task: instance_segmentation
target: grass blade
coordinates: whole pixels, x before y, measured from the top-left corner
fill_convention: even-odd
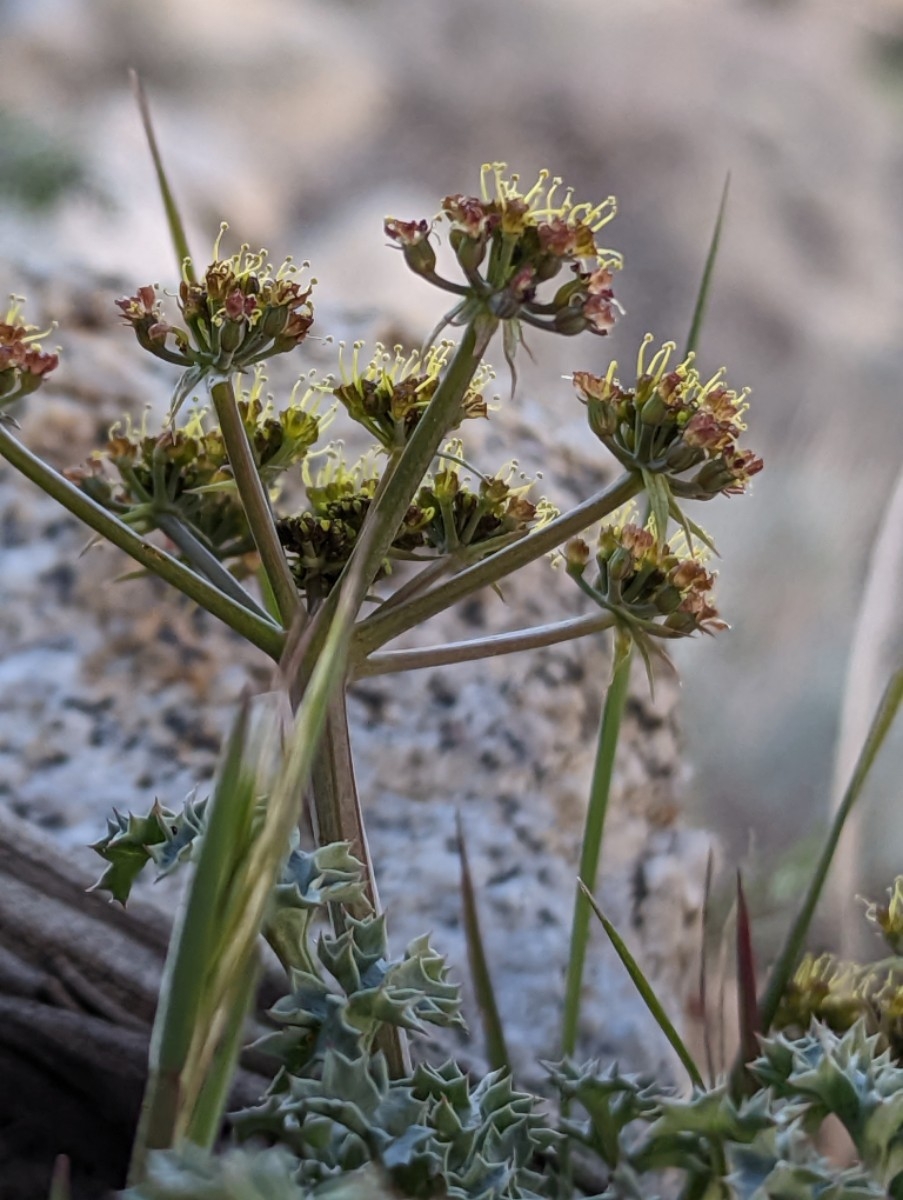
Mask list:
[[[693,1084],[702,1091],[705,1087],[702,1077],[689,1051],[664,1010],[654,991],[634,958],[612,924],[605,916],[589,889],[581,881],[579,886],[587,902],[597,916],[614,948],[625,967],[643,1001],[685,1068]]]
[[[685,349],[687,353],[697,350],[700,335],[707,308],[715,264],[717,259],[730,186],[730,173],[728,173],[723,188],[717,216],[694,309]]]
[[[583,892],[589,888],[589,895],[595,889],[616,752],[629,683],[632,656],[630,640],[622,636],[617,638],[612,678],[606,697],[601,720],[589,802],[584,830],[579,876],[583,891],[579,888],[576,895],[567,968],[562,1037],[562,1054],[567,1057],[575,1052],[582,995],[582,985],[589,934],[590,907]]]
[[[170,943],[161,983],[160,999],[151,1037],[149,1075],[130,1171],[130,1182],[135,1183],[142,1179],[148,1150],[168,1148],[177,1142],[177,1131],[191,1121],[190,1103],[185,1099],[198,1081],[192,1079],[189,1064],[193,1042],[205,1013],[205,984],[215,965],[218,912],[235,851],[248,837],[254,798],[253,780],[247,769],[249,706],[244,703],[231,732],[211,802],[208,825],[194,876]]]
[[[177,271],[181,278],[183,271],[188,282],[197,282],[195,274],[182,218],[167,177],[154,130],[149,104],[140,78],[135,70],[129,72],[133,91],[140,115],[149,150],[152,158],[172,244],[177,258]]]
[[[706,1065],[710,1086],[714,1087],[716,1076],[708,999],[708,961],[707,948],[711,911],[711,898],[714,870],[714,852],[711,846],[708,851],[704,884],[701,923],[700,963],[698,999]]]
[[[483,1028],[488,1062],[492,1070],[504,1069],[511,1074],[511,1065],[480,926],[475,891],[469,865],[465,836],[459,810],[456,815],[458,849],[461,866],[461,886],[463,917],[469,965]]]
[[[167,956],[151,1044],[150,1075],[130,1172],[131,1182],[142,1180],[148,1150],[167,1148],[189,1141],[210,1148],[219,1130],[240,1047],[243,1021],[255,990],[258,938],[273,888],[287,850],[324,722],[330,694],[343,682],[353,611],[340,597],[336,615],[292,720],[285,691],[273,692],[243,706],[227,744],[196,869]]]
[[[903,700],[903,667],[891,676],[873,719],[850,781],[835,814],[816,867],[797,916],[788,933],[770,974],[760,1005],[761,1029],[767,1033],[773,1021],[780,1001],[800,958],[815,908],[822,892],[835,852],[846,822],[864,787],[871,769]]]
[[[897,477],[872,547],[850,650],[838,735],[832,785],[833,802],[839,803],[843,788],[852,771],[859,748],[865,739],[872,712],[881,694],[887,661],[891,661],[899,629],[898,593],[903,577],[903,473],[902,469]],[[858,820],[850,828],[836,859],[832,890],[837,920],[841,928],[840,951],[844,958],[854,958],[865,949],[860,943],[862,923],[858,913],[854,914],[848,898],[857,891],[857,870],[863,850],[866,832]]]
[[[733,1089],[739,1091],[745,1072],[746,1065],[758,1057],[759,1049],[757,1035],[760,1031],[756,986],[756,973],[751,934],[751,925],[740,872],[737,871],[737,912],[736,935],[738,997],[738,1015],[740,1042],[740,1057],[732,1079]]]

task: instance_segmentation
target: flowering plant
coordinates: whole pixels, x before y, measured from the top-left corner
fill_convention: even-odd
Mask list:
[[[386,219],[384,230],[417,277],[455,297],[445,323],[461,334],[418,351],[340,352],[337,377],[305,380],[280,406],[264,395],[263,361],[302,348],[314,320],[313,283],[302,284],[290,259],[275,271],[262,251],[222,256],[222,229],[210,264],[198,275],[174,212],[170,214],[182,278],[173,302],[151,285],[116,303],[142,349],[181,370],[170,411],[159,430],[122,422],[89,461],[59,476],[14,437],[8,411],[59,365],[14,307],[0,326],[0,454],[96,531],[221,620],[279,664],[279,688],[241,709],[210,801],[113,820],[95,848],[107,864],[100,886],[124,903],[136,877],[150,861],[165,873],[191,861],[196,870],[168,956],[152,1048],[149,1084],[132,1162],[132,1196],[385,1196],[535,1196],[606,1182],[609,1195],[640,1196],[643,1172],[675,1165],[685,1172],[687,1197],[726,1194],[743,1171],[758,1171],[763,1195],[800,1194],[824,1181],[823,1163],[798,1143],[811,1111],[840,1111],[838,1098],[809,1089],[810,1108],[794,1107],[806,1054],[827,1077],[837,1061],[860,1064],[880,1094],[889,1069],[871,1041],[848,1029],[839,1043],[763,1043],[763,1057],[745,1054],[727,1083],[708,1087],[614,931],[598,913],[697,1088],[689,1102],[610,1070],[573,1063],[587,939],[616,743],[634,645],[650,669],[667,641],[726,628],[715,607],[708,539],[683,506],[745,491],[763,463],[741,442],[749,394],[697,372],[694,332],[679,363],[669,342],[647,360],[651,337],[640,347],[634,380],[575,369],[572,380],[591,432],[622,473],[568,511],[559,512],[509,465],[474,465],[466,447],[466,421],[490,418],[488,349],[498,332],[510,367],[528,333],[608,335],[621,312],[612,284],[622,258],[596,241],[615,213],[614,200],[583,204],[546,172],[526,191],[501,163],[483,168],[479,196],[447,195],[435,219]],[[560,1064],[551,1071],[563,1105],[558,1129],[506,1078],[504,1045],[475,919],[468,924],[495,1072],[473,1085],[454,1065],[410,1067],[407,1034],[460,1021],[458,991],[425,937],[391,959],[355,783],[345,708],[345,687],[359,677],[526,650],[612,629],[615,636],[612,677],[602,719],[575,901]],[[554,551],[591,604],[590,611],[558,623],[417,649],[385,649],[398,635]],[[261,933],[286,972],[286,996],[271,1009],[264,1047],[278,1063],[268,1095],[231,1122],[240,1141],[263,1137],[278,1149],[213,1156],[254,990]],[[815,969],[787,990],[830,851],[772,980],[756,1031],[766,1034]],[[363,458],[348,464],[338,443],[320,446],[327,396],[375,441]],[[886,1129],[879,1154],[865,1137],[863,1159],[899,1195]],[[437,230],[444,230],[461,273],[456,280],[438,274]],[[295,833],[307,790],[318,846],[303,851]],[[772,1090],[768,1102],[743,1099],[747,1067]],[[325,911],[334,929],[313,944],[314,920]],[[571,1149],[580,1145],[596,1157],[587,1177]],[[465,865],[465,902],[475,910]],[[629,1126],[649,1126],[638,1142]]]

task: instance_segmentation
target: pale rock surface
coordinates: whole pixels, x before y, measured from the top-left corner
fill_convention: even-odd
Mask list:
[[[898,197],[902,159],[899,53],[903,14],[899,0],[497,0],[255,0],[255,4],[170,0],[142,6],[106,0],[4,0],[0,69],[1,109],[50,130],[84,164],[89,183],[67,191],[59,208],[28,216],[0,206],[0,253],[58,270],[61,262],[128,271],[130,281],[168,276],[170,256],[147,158],[127,91],[126,68],[135,65],[145,77],[194,247],[208,246],[223,216],[241,238],[311,258],[334,307],[368,322],[381,312],[416,341],[438,312],[439,298],[408,284],[399,259],[379,253],[382,213],[431,216],[444,192],[475,189],[479,163],[505,157],[526,176],[547,165],[589,198],[615,192],[622,205],[609,239],[627,258],[619,295],[628,313],[610,343],[611,353],[630,362],[645,331],[683,337],[723,179],[732,171],[731,201],[702,348],[706,368],[726,364],[732,382],[754,386],[750,439],[768,463],[751,500],[709,506],[704,517],[725,558],[719,596],[733,636],[682,655],[691,752],[700,769],[693,804],[741,854],[752,830],[767,856],[824,819],[850,630],[870,540],[899,466],[903,419],[899,396],[903,258]],[[604,366],[609,346],[588,348],[575,365],[571,344],[545,343],[536,373],[523,363],[525,403],[563,371]],[[888,817],[868,852],[890,874],[900,855]],[[892,799],[897,752],[884,790]]]

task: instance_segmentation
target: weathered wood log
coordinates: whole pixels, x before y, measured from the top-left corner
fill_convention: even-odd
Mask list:
[[[146,1076],[148,1041],[171,921],[163,909],[138,899],[125,910],[86,890],[92,875],[62,854],[58,845],[0,806],[0,1198],[4,1200],[45,1200],[54,1158],[61,1153],[71,1157],[75,1200],[99,1197],[123,1183]],[[235,1105],[252,1103],[266,1085],[266,1077],[255,1070],[253,1056],[239,1073],[233,1095]]]

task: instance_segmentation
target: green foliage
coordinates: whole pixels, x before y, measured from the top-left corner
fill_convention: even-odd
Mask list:
[[[193,798],[188,798],[180,814],[164,809],[156,800],[147,817],[125,816],[115,811],[107,821],[107,835],[91,846],[109,864],[94,889],[108,892],[123,905],[127,902],[132,886],[149,862],[154,862],[159,867],[158,878],[168,874],[191,855],[193,844],[203,829],[206,801],[195,802]]]
[[[325,1055],[320,1080],[292,1076],[282,1080],[262,1105],[234,1117],[239,1137],[266,1136],[289,1146],[298,1157],[297,1178],[313,1186],[341,1173],[353,1181],[355,1173],[379,1164],[400,1196],[527,1197],[545,1194],[544,1178],[532,1165],[537,1157],[548,1153],[558,1139],[535,1111],[535,1097],[516,1092],[503,1072],[489,1073],[474,1087],[451,1061],[440,1068],[420,1065],[409,1080],[391,1081],[381,1055],[351,1059],[331,1048]]]

